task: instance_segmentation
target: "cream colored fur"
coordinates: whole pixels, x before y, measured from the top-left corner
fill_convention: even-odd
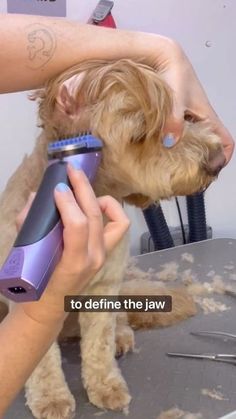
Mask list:
[[[16,215],[23,207],[30,192],[37,189],[46,164],[46,147],[48,142],[63,137],[76,135],[79,131],[88,130],[103,141],[102,160],[94,186],[97,195],[110,194],[116,198],[141,207],[175,195],[186,195],[207,187],[215,177],[208,165],[213,156],[223,152],[219,140],[206,125],[200,122],[194,123],[186,121],[184,132],[180,142],[172,149],[167,149],[162,146],[163,130],[172,109],[172,93],[161,77],[154,70],[142,63],[135,63],[129,60],[121,60],[117,62],[92,61],[75,66],[52,81],[41,92],[36,92],[34,96],[40,99],[40,115],[43,131],[31,156],[26,157],[8,183],[0,201],[1,215],[1,263],[6,256],[16,234],[14,223]],[[115,359],[116,345],[118,354],[126,352],[134,347],[134,338],[125,312],[117,317],[111,313],[80,313],[79,319],[81,338],[81,354],[83,382],[90,401],[98,407],[121,410],[129,404],[130,398],[129,392]],[[36,418],[68,418],[72,416],[75,406],[74,398],[70,393],[62,372],[59,349],[55,343],[29,379],[26,386],[26,396],[28,405]],[[128,239],[127,235],[110,256],[102,270],[96,275],[85,292],[90,295],[96,294],[105,295],[123,293],[138,294],[167,293],[166,289],[161,289],[152,283],[135,281],[122,285],[128,254]],[[192,299],[181,288],[173,290],[173,311],[169,313],[152,315],[148,313],[130,316],[129,320],[133,328],[143,327],[166,326],[195,314],[196,309]],[[72,325],[72,336],[76,330],[69,317],[66,322],[67,328]]]

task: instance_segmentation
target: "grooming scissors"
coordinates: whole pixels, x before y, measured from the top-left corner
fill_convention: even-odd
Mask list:
[[[220,362],[228,363],[236,366],[236,354],[208,353],[193,354],[189,353],[169,352],[166,356],[173,357],[191,358],[194,359],[203,359]],[[230,333],[214,331],[200,331],[198,332],[192,332],[191,334],[195,336],[216,336],[229,338],[234,339],[236,340],[236,335]]]

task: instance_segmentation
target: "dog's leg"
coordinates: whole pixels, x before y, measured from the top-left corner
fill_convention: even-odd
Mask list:
[[[123,355],[130,351],[133,351],[134,349],[135,344],[134,333],[132,329],[128,324],[128,317],[126,312],[118,312],[116,318],[115,338],[116,350],[116,356],[118,357]]]
[[[133,330],[128,324],[128,317],[126,312],[118,312],[116,318],[115,336],[116,352],[116,357],[120,357],[130,351],[133,351],[135,343],[134,334]],[[65,322],[62,330],[58,338],[59,342],[68,342],[72,340],[80,340],[80,331],[78,325],[78,313],[70,313]]]
[[[65,380],[64,374],[61,367],[61,359],[60,350],[56,342],[55,342],[31,375],[26,384],[26,396],[27,404],[31,410],[35,418],[40,419],[68,419],[73,417],[73,413],[75,409],[75,400],[71,393]]]
[[[90,401],[97,406],[101,408],[107,408],[115,410],[121,410],[129,404],[131,398],[129,394],[127,386],[121,374],[115,358],[115,339],[116,313],[106,312],[80,312],[79,319],[81,331],[82,378]],[[123,278],[128,250],[127,245],[128,234],[108,258],[104,267],[95,277],[90,286],[86,291],[86,294],[93,295],[115,295],[119,294],[120,285]]]
[[[114,410],[121,410],[129,404],[131,398],[129,394],[127,386],[122,376],[115,359],[115,313],[103,312],[88,313],[82,312],[79,317],[81,332],[82,376],[85,388],[86,388],[90,402],[101,408],[106,408]]]

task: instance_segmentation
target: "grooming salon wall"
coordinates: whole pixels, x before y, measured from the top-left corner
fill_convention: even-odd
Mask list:
[[[148,0],[144,2],[140,0],[114,0],[113,15],[119,28],[159,33],[176,39],[183,47],[190,59],[203,85],[214,108],[236,139],[236,98],[236,53],[235,49],[236,31],[235,27],[236,11],[236,2],[232,0]],[[0,191],[2,191],[7,180],[20,163],[24,155],[32,150],[34,142],[39,132],[36,115],[36,105],[27,99],[27,92],[18,93],[0,96],[1,157],[0,172]],[[213,228],[213,237],[229,237],[236,238],[236,154],[226,168],[221,174],[217,182],[210,186],[206,194],[206,208],[208,224]],[[66,13],[68,18],[86,22],[97,4],[97,0],[67,0],[61,1],[60,16]],[[147,228],[141,211],[127,207],[127,211],[132,221],[132,254],[138,254],[140,250],[140,236]],[[163,207],[169,227],[179,225],[175,203],[171,202],[163,203]],[[5,13],[14,1],[0,0],[0,12]],[[185,201],[181,198],[181,208],[185,214]],[[37,0],[22,0],[18,3],[32,3]]]

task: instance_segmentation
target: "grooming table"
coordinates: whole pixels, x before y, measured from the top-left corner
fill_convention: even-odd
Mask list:
[[[187,352],[191,353],[214,352],[236,353],[236,340],[214,337],[198,337],[190,335],[191,331],[207,330],[224,331],[236,334],[236,299],[232,297],[213,294],[213,299],[223,302],[232,308],[228,311],[206,315],[201,312],[196,316],[169,328],[136,332],[136,352],[119,359],[119,365],[128,384],[132,397],[128,419],[156,419],[161,412],[177,406],[182,410],[195,413],[201,412],[204,419],[216,419],[231,411],[236,410],[236,366],[212,361],[177,358],[167,358],[165,352]],[[199,280],[210,282],[212,278],[206,277],[210,270],[214,270],[216,274],[221,275],[224,281],[229,281],[230,275],[236,273],[236,240],[226,239],[215,239],[139,256],[138,261],[139,267],[144,270],[151,268],[161,271],[160,265],[173,261],[179,263],[179,272],[189,269],[196,273]],[[75,417],[81,419],[94,419],[98,417],[104,419],[125,419],[125,415],[119,412],[104,412],[96,408],[89,403],[81,382],[78,349],[78,343],[69,343],[62,345],[63,365],[68,383],[77,401],[77,409]],[[29,419],[33,417],[26,406],[22,392],[10,408],[3,419]],[[201,394],[201,389],[219,390],[227,400],[216,400]],[[194,263],[183,261],[180,256],[186,252],[192,254],[194,258]]]

